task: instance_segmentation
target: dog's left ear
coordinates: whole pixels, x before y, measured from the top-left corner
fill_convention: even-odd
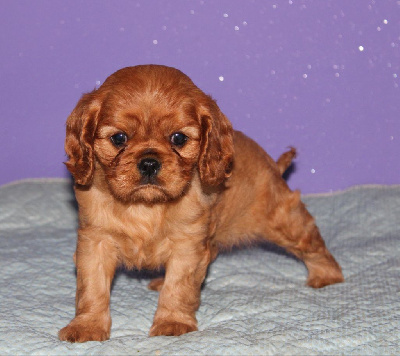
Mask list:
[[[198,164],[201,182],[208,186],[216,186],[222,183],[226,178],[230,176],[233,166],[234,145],[233,144],[233,130],[231,124],[224,114],[220,110],[215,101],[211,97],[207,96],[200,108],[199,114],[200,118],[202,134],[201,139],[201,144],[199,160]]]

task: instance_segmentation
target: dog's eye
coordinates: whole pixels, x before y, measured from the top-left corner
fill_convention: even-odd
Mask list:
[[[173,133],[170,138],[172,144],[176,146],[181,147],[185,144],[188,138],[187,136],[180,132],[175,132],[177,133]]]
[[[127,141],[128,137],[127,136],[124,132],[120,132],[110,137],[110,139],[114,146],[115,146],[118,148],[122,147]]]

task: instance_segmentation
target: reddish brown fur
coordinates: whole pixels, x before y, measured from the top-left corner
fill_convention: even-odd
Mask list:
[[[277,163],[278,168],[281,175],[288,169],[292,162],[292,161],[296,156],[296,149],[292,147],[290,147],[290,150],[282,154],[278,159],[276,163]]]
[[[60,339],[75,342],[109,339],[111,323],[109,304],[111,284],[115,270],[120,264],[130,268],[166,269],[165,278],[152,281],[148,288],[161,292],[150,335],[178,335],[197,330],[196,311],[200,303],[200,289],[209,264],[217,255],[219,250],[266,239],[282,246],[305,262],[309,272],[308,285],[317,288],[343,281],[340,267],[325,246],[313,219],[301,201],[299,192],[292,192],[281,177],[295,155],[294,148],[282,155],[276,163],[253,141],[240,132],[233,131],[229,122],[212,99],[197,88],[187,76],[175,69],[162,66],[137,66],[123,69],[111,75],[99,89],[83,96],[67,121],[66,151],[70,159],[66,164],[75,179],[75,192],[79,207],[80,226],[75,257],[77,272],[76,316],[59,334]],[[138,166],[140,160],[147,157],[156,158],[162,163],[155,184],[142,184]],[[183,132],[188,138],[186,144],[179,148],[170,143],[170,135],[175,132]],[[129,138],[124,146],[117,148],[110,142],[110,137],[119,132],[125,132]]]

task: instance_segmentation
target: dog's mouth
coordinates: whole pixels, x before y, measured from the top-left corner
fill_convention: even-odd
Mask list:
[[[169,194],[167,190],[158,184],[154,183],[147,183],[141,182],[140,186],[135,187],[131,195],[133,200],[146,203],[152,203],[165,202],[173,199],[173,197]]]
[[[145,186],[145,187],[149,186],[160,187],[159,181],[158,181],[157,177],[149,176],[142,176],[140,180],[140,187],[138,188]]]
[[[147,182],[149,183],[143,182],[141,181],[139,186],[135,187],[133,192],[135,192],[143,190],[153,190],[163,192],[166,190],[157,183],[153,183]]]

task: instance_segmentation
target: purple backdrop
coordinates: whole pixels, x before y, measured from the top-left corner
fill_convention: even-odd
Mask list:
[[[236,0],[202,1],[152,0],[134,1],[14,1],[0,0],[0,89],[1,97],[0,184],[27,177],[65,177],[63,141],[65,120],[81,95],[102,83],[108,75],[122,67],[147,63],[165,64],[179,68],[191,77],[198,86],[214,97],[236,128],[245,132],[259,143],[275,158],[289,145],[297,146],[299,153],[295,171],[288,182],[292,188],[300,188],[305,193],[338,190],[355,184],[376,183],[391,184],[400,182],[400,50],[400,1],[334,0],[319,1],[315,0],[250,1]]]

